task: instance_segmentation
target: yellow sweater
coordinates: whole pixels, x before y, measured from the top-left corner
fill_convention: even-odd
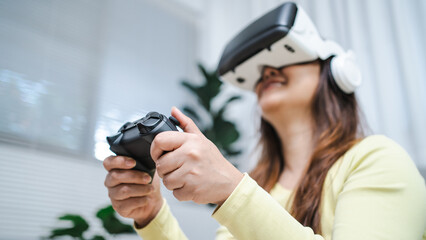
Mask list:
[[[222,206],[214,212],[213,217],[223,226],[218,229],[216,239],[220,240],[229,239],[277,239],[294,240],[317,239],[352,240],[386,239],[415,240],[426,239],[426,190],[424,180],[407,154],[398,144],[383,136],[375,135],[366,138],[352,148],[334,164],[327,174],[322,193],[322,203],[320,207],[322,235],[316,235],[311,228],[305,227],[295,220],[287,211],[291,203],[291,191],[285,189],[278,184],[273,188],[270,194],[265,191],[252,179],[246,173],[243,179]],[[187,239],[165,203],[156,217],[144,229],[135,229],[143,239]]]

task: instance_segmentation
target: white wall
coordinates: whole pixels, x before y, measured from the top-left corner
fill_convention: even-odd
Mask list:
[[[96,130],[94,135],[89,133],[83,142],[97,141],[99,147],[105,150],[109,147],[102,144],[106,135],[113,134],[123,123],[140,117],[148,111],[155,110],[169,115],[171,106],[178,106],[193,100],[179,84],[182,79],[196,79],[197,32],[194,11],[178,2],[167,5],[162,2],[129,0],[125,2],[112,1],[81,1],[67,2],[45,1],[5,1],[0,3],[1,17],[5,19],[0,26],[0,36],[4,36],[0,46],[0,52],[5,53],[0,64],[0,69],[13,69],[17,74],[25,71],[26,81],[35,83],[43,78],[51,84],[61,87],[65,93],[77,91],[72,97],[65,98],[56,92],[41,92],[50,102],[65,101],[64,109],[69,111],[73,107],[90,113],[86,118]],[[32,140],[26,140],[27,144],[20,144],[19,140],[3,139],[0,143],[0,226],[0,239],[9,240],[38,239],[42,236],[48,236],[51,229],[65,226],[56,218],[66,213],[79,214],[90,221],[91,229],[86,238],[104,232],[94,215],[98,209],[110,203],[103,183],[106,173],[100,161],[91,156],[67,153],[51,146],[43,146],[40,140],[46,132],[37,124],[42,121],[29,116],[28,123],[34,123],[31,129],[36,129],[39,135]],[[218,224],[210,217],[213,209],[209,207],[177,202],[169,191],[163,189],[164,194],[184,230],[190,239],[213,238]],[[56,75],[50,74],[60,62],[54,62],[54,58],[49,58],[53,45],[55,54],[67,59],[74,57],[76,64],[90,70],[87,74],[77,67],[73,68],[73,75],[68,85],[61,83]],[[37,102],[28,107],[40,107],[47,110],[43,103]],[[27,109],[12,108],[6,111],[19,112]],[[115,239],[139,239],[135,236],[120,237]],[[6,106],[8,99],[2,99],[2,106]],[[92,134],[94,129],[82,129]],[[27,51],[34,51],[38,54],[29,55]],[[57,137],[58,142],[67,135]],[[26,34],[24,39],[17,32]],[[46,68],[40,70],[37,63]],[[78,83],[73,77],[80,77]],[[1,78],[9,83],[11,79]],[[47,115],[45,120],[52,120]],[[32,41],[33,37],[40,41]],[[69,50],[64,53],[63,48]]]

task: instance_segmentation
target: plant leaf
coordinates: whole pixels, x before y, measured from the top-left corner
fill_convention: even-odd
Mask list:
[[[234,96],[230,98],[222,105],[222,106],[217,112],[214,116],[214,118],[223,118],[223,115],[225,111],[229,105],[229,103],[236,100],[241,99],[241,96]]]
[[[96,235],[89,240],[105,240],[105,238],[104,237],[99,235]]]
[[[242,151],[240,150],[233,150],[230,148],[223,148],[223,149],[225,152],[227,156],[232,156],[230,157],[235,156],[236,156],[240,154],[241,154]]]
[[[197,121],[200,121],[200,118],[197,112],[192,108],[188,106],[184,106],[183,109],[182,109],[185,114]]]
[[[198,87],[188,82],[183,81],[183,82],[180,83],[196,96],[198,102],[208,111],[209,111],[210,107],[210,103],[211,99],[210,99],[208,94],[206,94],[206,90],[205,86]]]
[[[203,135],[207,138],[212,142],[216,144],[217,143],[216,134],[216,133],[213,128],[209,127],[211,128],[207,128],[203,130],[205,131],[202,131]]]
[[[194,85],[189,82],[185,81],[182,81],[181,84],[183,86],[192,92],[196,94],[198,94],[198,87]]]
[[[227,100],[224,104],[224,106],[229,106],[227,105],[233,101],[241,99],[243,97],[236,95],[233,96]]]
[[[48,237],[51,239],[62,236],[70,236],[76,238],[83,239],[83,234],[89,227],[89,226],[86,220],[82,217],[78,215],[68,214],[67,214],[57,218],[60,220],[67,221],[71,221],[73,225],[73,227],[69,228],[64,228],[54,229],[51,231],[51,235]]]
[[[214,121],[214,131],[216,134],[216,142],[221,148],[225,148],[230,146],[233,143],[239,138],[239,133],[236,128],[234,123],[227,121],[223,120],[223,118],[215,118]]]
[[[126,234],[130,233],[135,234],[134,230],[133,230],[132,226],[123,223],[116,217],[115,212],[115,211],[111,205],[109,205],[104,208],[101,209],[97,212],[96,217],[99,218],[102,222],[102,224],[106,231],[111,234]]]
[[[201,86],[199,90],[204,102],[208,102],[209,107],[210,103],[213,99],[215,97],[219,94],[221,85],[223,84],[218,77],[216,73],[216,71],[210,72],[209,72],[200,64],[198,64],[199,71],[201,72],[204,77],[205,81],[205,85]],[[210,106],[209,108],[205,108],[209,111],[210,111]]]

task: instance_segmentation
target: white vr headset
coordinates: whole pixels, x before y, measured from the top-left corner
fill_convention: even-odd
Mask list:
[[[361,75],[352,51],[345,52],[342,47],[333,41],[323,40],[312,22],[304,10],[294,3],[287,2],[269,12],[248,26],[228,43],[221,57],[217,70],[222,79],[242,89],[253,91],[257,83],[261,77],[263,67],[268,66],[278,68],[289,65],[312,61],[319,59],[324,60],[334,55],[331,61],[331,70],[333,78],[340,89],[344,92],[349,94],[354,92],[357,87],[361,84]]]

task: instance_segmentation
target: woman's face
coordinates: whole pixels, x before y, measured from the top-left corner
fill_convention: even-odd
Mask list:
[[[320,74],[320,65],[318,61],[313,62],[288,66],[279,69],[270,67],[264,67],[262,75],[262,78],[256,86],[255,91],[257,95],[259,105],[261,108],[264,115],[278,111],[287,110],[291,111],[296,110],[309,110],[314,94],[319,82]]]

